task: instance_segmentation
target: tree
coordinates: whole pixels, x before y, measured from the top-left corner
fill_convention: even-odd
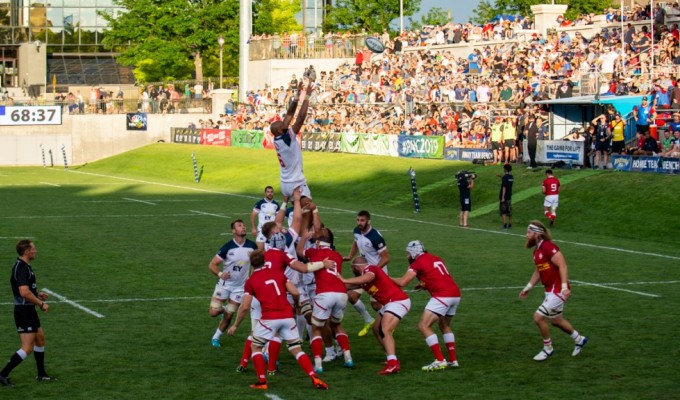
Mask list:
[[[482,0],[474,12],[478,16],[471,20],[476,23],[481,24],[491,21],[497,14],[507,14],[525,16],[531,15],[531,5],[545,4],[545,0],[496,0],[493,5],[487,0]],[[573,20],[579,15],[592,12],[599,13],[605,8],[613,6],[611,0],[555,0],[553,4],[566,4],[569,6],[565,14],[565,18]]]
[[[368,33],[380,32],[384,29],[389,29],[390,22],[400,16],[400,0],[337,0],[332,7],[327,8],[327,16],[324,22],[324,31],[346,31],[359,32],[363,30]],[[420,0],[403,0],[403,12],[404,16],[411,16],[418,12],[420,8]]]
[[[433,7],[424,15],[422,15],[419,21],[409,18],[411,30],[415,30],[420,28],[425,25],[443,25],[447,24],[450,20],[448,12],[439,7]]]
[[[301,30],[302,26],[298,24],[295,15],[301,11],[301,5],[299,1],[279,0],[258,0],[253,3],[253,34],[258,35],[265,33],[269,34],[296,31]]]
[[[137,80],[143,82],[189,78],[194,70],[197,79],[201,80],[203,76],[203,60],[207,61],[206,71],[216,75],[215,71],[219,70],[217,37],[221,34],[225,39],[224,51],[226,52],[224,67],[227,75],[237,75],[238,67],[239,34],[238,29],[238,1],[206,0],[114,0],[116,4],[124,7],[127,11],[118,15],[113,15],[103,12],[99,13],[108,23],[109,29],[105,30],[103,42],[107,48],[121,53],[117,59],[120,64],[136,66],[134,73]]]

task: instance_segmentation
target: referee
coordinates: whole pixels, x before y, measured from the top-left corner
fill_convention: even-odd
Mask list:
[[[12,355],[9,361],[0,373],[0,386],[13,386],[8,377],[12,370],[20,364],[33,351],[37,367],[36,381],[45,382],[56,380],[46,373],[44,363],[44,352],[45,338],[35,306],[39,307],[44,312],[48,312],[49,308],[48,304],[44,302],[48,297],[46,293],[36,291],[36,277],[29,263],[35,259],[36,251],[34,243],[27,239],[17,242],[16,249],[19,256],[12,268],[12,274],[10,280],[14,297],[14,319],[21,341],[21,349]]]

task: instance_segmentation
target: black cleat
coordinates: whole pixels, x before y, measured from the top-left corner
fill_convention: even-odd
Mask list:
[[[6,377],[0,376],[0,385],[3,386],[8,387],[12,387],[14,386],[10,381],[8,377]]]
[[[40,375],[36,376],[36,381],[41,382],[52,382],[57,381],[57,379],[48,375]]]

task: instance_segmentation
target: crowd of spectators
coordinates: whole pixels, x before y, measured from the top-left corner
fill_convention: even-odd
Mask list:
[[[535,101],[574,96],[579,93],[597,93],[601,95],[650,94],[656,107],[679,108],[680,92],[674,102],[671,93],[676,86],[676,67],[680,62],[679,42],[680,34],[676,23],[666,24],[656,17],[680,13],[680,7],[676,4],[667,8],[636,7],[624,13],[614,9],[605,10],[606,21],[622,23],[624,27],[604,28],[590,38],[576,30],[573,35],[565,31],[529,35],[524,39],[479,46],[466,57],[457,57],[447,50],[432,50],[427,44],[454,43],[461,41],[516,38],[517,32],[531,28],[530,18],[500,18],[486,25],[457,24],[429,27],[392,38],[385,32],[373,34],[389,45],[384,54],[374,54],[366,49],[354,49],[354,62],[344,64],[333,70],[316,72],[316,89],[310,100],[310,111],[304,130],[316,132],[331,132],[438,135],[445,136],[447,145],[489,148],[493,124],[512,121],[515,143],[520,144],[529,121],[539,118],[546,122],[547,107],[535,105]],[[267,129],[270,123],[283,113],[301,77],[293,75],[288,85],[249,92],[247,103],[226,110],[220,121],[203,121],[202,127],[252,129]],[[581,15],[575,21],[558,20],[561,26],[590,25],[595,15]],[[551,127],[545,122],[540,138],[551,139]],[[654,27],[632,24],[632,22],[654,19]],[[415,51],[403,51],[408,46],[420,47]],[[294,56],[284,49],[283,57]]]

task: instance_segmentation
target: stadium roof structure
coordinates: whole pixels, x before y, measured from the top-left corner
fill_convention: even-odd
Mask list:
[[[641,100],[644,95],[635,95],[615,96],[611,95],[605,96],[588,95],[584,96],[579,96],[547,100],[536,101],[531,104],[563,105],[599,105],[612,104],[620,114],[625,115],[632,111],[633,107],[640,104]]]

